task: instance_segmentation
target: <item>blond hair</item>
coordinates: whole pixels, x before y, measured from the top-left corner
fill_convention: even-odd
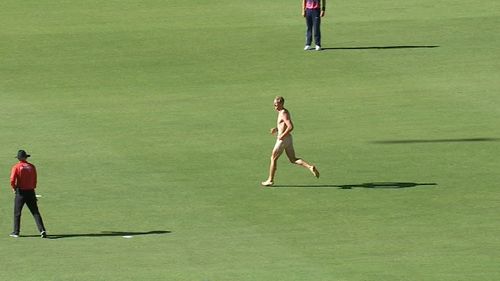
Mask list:
[[[277,103],[284,104],[285,100],[282,96],[276,96],[275,100]]]

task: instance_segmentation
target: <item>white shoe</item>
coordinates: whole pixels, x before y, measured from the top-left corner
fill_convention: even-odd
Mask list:
[[[304,51],[310,50],[311,46],[309,45],[307,45],[304,47]]]
[[[317,45],[316,44],[315,50],[318,51],[322,50],[321,46]]]
[[[14,233],[13,233],[8,236],[15,238],[19,238],[19,235]]]
[[[268,187],[273,185],[274,183],[272,181],[268,180],[264,181],[266,182],[261,182],[262,187],[263,186],[267,186]]]

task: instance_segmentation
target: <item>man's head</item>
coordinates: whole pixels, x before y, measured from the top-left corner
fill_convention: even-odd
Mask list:
[[[278,111],[283,109],[285,101],[283,97],[281,96],[277,96],[274,100],[274,106],[277,111],[278,109]]]
[[[31,156],[25,152],[27,151],[21,150],[19,150],[17,154],[17,157],[15,157],[19,160],[25,160],[29,157]]]

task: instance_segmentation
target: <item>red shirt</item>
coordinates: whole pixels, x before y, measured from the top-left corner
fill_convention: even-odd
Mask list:
[[[25,161],[21,161],[13,166],[11,171],[10,182],[13,189],[18,188],[24,190],[33,190],[36,188],[37,180],[37,176],[36,169],[34,165]]]
[[[320,6],[320,1],[318,0],[306,0],[306,9],[320,9],[321,5]]]

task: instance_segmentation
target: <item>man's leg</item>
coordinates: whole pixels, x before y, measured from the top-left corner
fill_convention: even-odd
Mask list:
[[[260,183],[264,186],[272,186],[274,183],[274,179],[277,168],[277,161],[283,152],[283,150],[282,141],[278,141],[273,149],[270,161],[269,174],[268,179],[264,182]]]
[[[13,233],[11,234],[19,235],[20,231],[20,225],[22,210],[25,202],[24,199],[23,195],[21,195],[19,190],[16,190],[16,193],[14,201],[14,214]]]
[[[287,156],[289,159],[291,163],[299,165],[309,170],[315,177],[319,178],[319,172],[315,166],[308,163],[302,159],[296,157],[293,145],[293,143],[290,143],[285,149]]]
[[[313,14],[310,12],[313,10],[307,9],[306,10],[306,24],[307,28],[306,33],[306,46],[310,46],[312,42],[313,30]]]
[[[39,209],[37,205],[37,201],[36,196],[34,192],[30,192],[26,199],[26,203],[35,220],[38,229],[40,233],[46,231],[45,228]]]
[[[315,41],[316,46],[321,46],[321,33],[320,26],[321,22],[320,9],[316,10],[315,11],[313,19],[313,29]]]

